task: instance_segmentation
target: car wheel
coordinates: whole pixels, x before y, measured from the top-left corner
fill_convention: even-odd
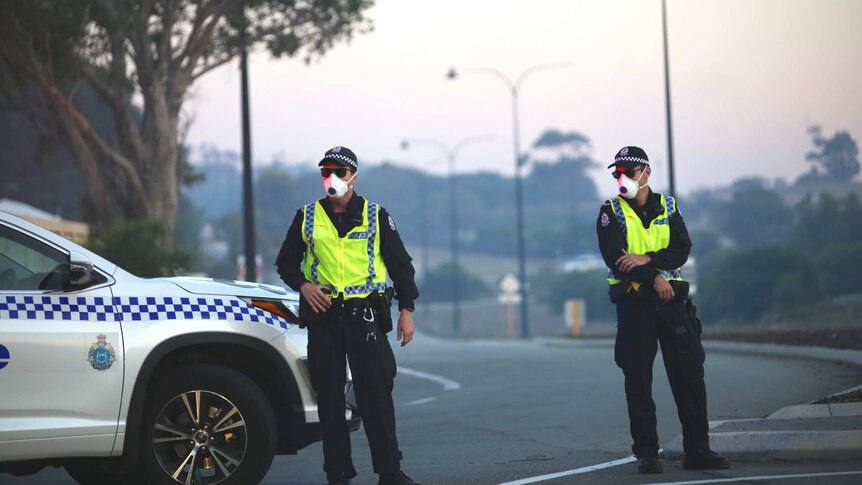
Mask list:
[[[276,424],[273,410],[264,392],[247,376],[230,368],[217,365],[196,365],[178,370],[163,377],[155,385],[145,407],[142,450],[148,483],[211,485],[256,484],[263,479],[272,462],[276,445]]]

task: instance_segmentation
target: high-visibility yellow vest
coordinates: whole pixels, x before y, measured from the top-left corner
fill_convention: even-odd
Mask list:
[[[640,219],[630,204],[622,202],[617,196],[609,200],[617,220],[626,238],[627,245],[626,250],[632,254],[644,255],[648,252],[655,252],[668,247],[670,240],[670,231],[669,222],[670,218],[677,210],[675,198],[661,194],[661,201],[664,212],[651,221],[648,228],[644,228]],[[659,273],[667,280],[682,280],[681,272],[678,268],[670,271],[663,270]],[[609,269],[607,278],[611,285],[621,282],[614,277],[613,271]]]
[[[378,225],[380,205],[366,200],[362,212],[362,223],[352,229],[342,238],[319,202],[306,205],[303,209],[303,239],[306,244],[306,253],[303,264],[304,274],[307,280],[320,285],[329,286],[334,294],[343,293],[344,299],[363,298],[376,291],[381,292],[386,290],[386,267],[380,252],[380,241]]]

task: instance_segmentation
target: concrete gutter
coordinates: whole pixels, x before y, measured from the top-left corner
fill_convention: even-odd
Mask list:
[[[784,407],[762,419],[723,421],[710,422],[710,445],[712,449],[734,461],[744,462],[759,461],[816,461],[855,460],[862,459],[862,403],[801,404]],[[862,371],[862,351],[769,344],[758,344],[716,341],[705,341],[704,346],[708,351],[754,355],[765,355],[781,358],[808,359],[841,363]],[[663,446],[663,453],[669,458],[680,458],[683,454],[681,434]],[[837,396],[860,389],[861,385],[832,395]]]
[[[766,418],[758,419],[719,421],[710,422],[710,446],[716,452],[739,462],[789,460],[793,461],[842,460],[862,460],[862,403],[836,403],[832,404],[800,404],[781,408]],[[849,366],[862,372],[862,351],[813,347],[704,340],[703,345],[707,351],[733,354],[767,356],[778,358],[805,359],[834,362]],[[614,347],[614,339],[537,339],[544,345],[553,347],[598,348]],[[675,459],[683,457],[682,440],[681,434],[663,446],[663,454],[669,458]],[[835,396],[862,389],[858,386],[832,395]]]

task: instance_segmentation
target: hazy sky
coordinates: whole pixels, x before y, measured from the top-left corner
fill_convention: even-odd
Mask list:
[[[297,59],[272,60],[266,53],[255,53],[250,63],[253,158],[266,161],[278,155],[290,162],[317,160],[332,145],[346,145],[371,164],[384,159],[445,174],[443,162],[426,163],[440,157],[435,149],[416,147],[405,153],[398,145],[403,138],[434,138],[451,146],[466,137],[493,134],[494,140],[465,148],[458,157],[457,172],[493,170],[513,174],[511,99],[502,81],[489,75],[465,74],[453,82],[444,76],[449,67],[492,67],[514,78],[534,64],[571,60],[572,67],[539,72],[526,79],[520,92],[522,148],[526,150],[547,127],[581,132],[592,140],[594,158],[607,165],[621,145],[643,146],[654,164],[653,188],[664,189],[667,180],[660,0],[378,0],[369,13],[376,29],[334,49],[310,66]],[[809,169],[803,157],[811,145],[806,126],[821,123],[827,136],[843,128],[862,144],[862,0],[667,0],[677,187],[684,193],[701,186],[723,185],[743,175],[793,178]],[[194,146],[204,143],[238,151],[241,147],[238,62],[211,73],[199,83],[185,108],[196,118],[187,140]],[[599,170],[594,172],[601,194],[615,190],[614,180]]]

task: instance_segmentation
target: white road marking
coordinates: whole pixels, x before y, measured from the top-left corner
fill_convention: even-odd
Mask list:
[[[444,390],[448,391],[458,390],[462,387],[459,383],[453,380],[440,376],[402,367],[397,367],[397,372],[403,374],[418,378],[430,380],[443,386]]]
[[[524,485],[574,475],[581,474],[634,462],[637,460],[633,455],[629,457],[620,459],[600,464],[580,468],[561,472],[554,473],[503,483],[499,485]]]
[[[425,398],[412,401],[405,403],[405,405],[419,405],[427,403],[436,400],[436,397],[427,397],[429,398]]]
[[[756,481],[775,480],[801,478],[827,477],[834,476],[862,475],[862,471],[848,471],[844,472],[828,472],[818,473],[796,474],[782,475],[760,476],[739,477],[735,478],[700,480],[690,481],[670,482],[654,484],[652,485],[686,485],[705,484]]]

